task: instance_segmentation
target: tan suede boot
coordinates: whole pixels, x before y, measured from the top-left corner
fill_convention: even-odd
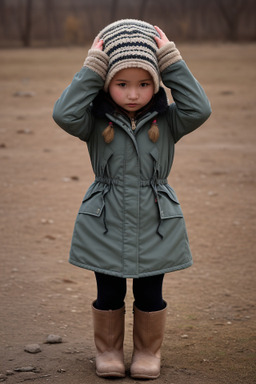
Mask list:
[[[154,379],[158,378],[160,374],[161,354],[160,350],[163,340],[165,327],[167,307],[162,310],[154,312],[143,312],[134,306],[134,321],[133,334],[134,348],[130,372],[132,378],[141,379]]]
[[[120,308],[122,309],[105,311],[96,309],[92,303],[92,309],[94,329],[94,339],[97,353],[96,358],[96,374],[101,377],[124,377],[125,375],[124,357],[123,352],[124,330],[124,323],[125,307]]]

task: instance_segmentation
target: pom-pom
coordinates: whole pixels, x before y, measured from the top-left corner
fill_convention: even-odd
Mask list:
[[[152,123],[152,124],[148,132],[149,137],[152,142],[155,143],[158,141],[159,135],[159,129],[157,123],[157,122],[155,119]]]
[[[109,122],[109,124],[104,130],[102,134],[104,138],[104,141],[107,143],[109,143],[113,141],[114,137],[114,132],[113,123],[111,122]]]

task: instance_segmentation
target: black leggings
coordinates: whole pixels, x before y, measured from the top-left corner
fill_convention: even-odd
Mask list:
[[[127,289],[126,280],[127,279],[95,272],[97,284],[97,299],[94,305],[97,309],[104,310],[113,310],[121,308],[124,304]],[[164,274],[136,279],[133,279],[133,293],[136,307],[141,310],[148,312],[162,310],[166,305],[162,296],[162,289]]]

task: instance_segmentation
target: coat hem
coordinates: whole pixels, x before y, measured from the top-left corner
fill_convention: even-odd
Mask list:
[[[88,266],[85,264],[80,263],[75,261],[70,258],[69,263],[77,267],[79,267],[87,270],[91,270],[91,271],[100,273],[114,276],[124,278],[139,278],[153,276],[177,271],[188,268],[189,267],[193,265],[193,260],[191,260],[184,264],[177,266],[164,269],[156,271],[145,272],[136,274],[137,275],[131,274],[122,274],[124,273],[108,270],[110,271],[107,270],[95,267]]]

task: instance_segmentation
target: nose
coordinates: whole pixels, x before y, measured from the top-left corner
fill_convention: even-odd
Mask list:
[[[136,89],[135,88],[131,88],[129,91],[128,98],[131,100],[136,100],[138,98],[138,94]]]

